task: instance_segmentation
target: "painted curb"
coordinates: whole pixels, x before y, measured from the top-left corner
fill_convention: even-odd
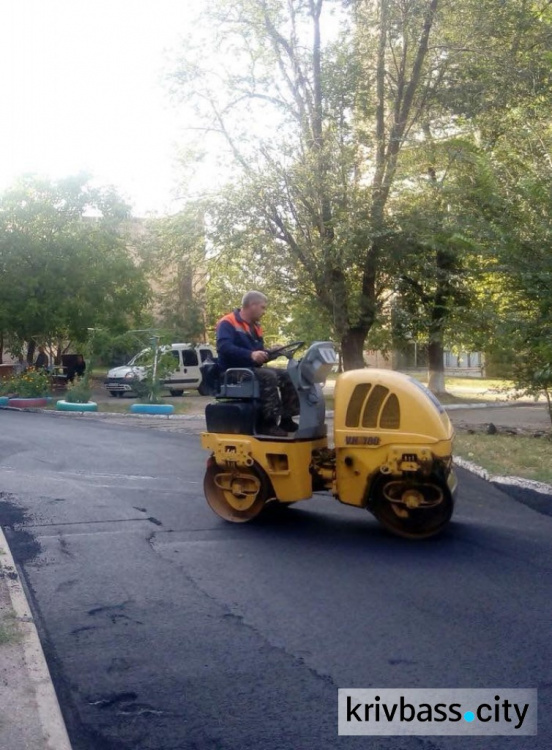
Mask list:
[[[96,402],[76,403],[72,402],[68,402],[64,400],[58,400],[56,403],[56,410],[60,411],[79,412],[95,412],[98,410],[98,406]]]
[[[129,411],[134,414],[164,415],[174,414],[174,406],[171,404],[132,404]]]
[[[45,396],[41,398],[10,398],[8,404],[10,406],[14,408],[38,408],[46,406],[48,404],[48,400]]]
[[[42,728],[43,738],[42,750],[71,750],[71,746],[57,697],[29,605],[7,541],[0,526],[1,567],[16,575],[6,575],[4,579],[8,587],[11,603],[18,622],[27,673],[33,689],[38,711],[38,717]]]
[[[80,412],[57,411],[54,409],[23,409],[0,405],[0,410],[19,412],[40,413],[51,417],[64,418],[98,419],[121,418],[131,420],[153,419],[162,417],[167,420],[174,420],[193,421],[204,420],[204,414],[142,414],[126,412],[103,412],[99,411],[93,412]]]
[[[0,399],[0,406],[8,406],[9,404],[9,397],[5,396],[1,396]]]

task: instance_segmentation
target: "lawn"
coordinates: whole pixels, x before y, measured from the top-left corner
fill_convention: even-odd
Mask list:
[[[467,402],[474,402],[505,401],[514,399],[514,383],[509,380],[468,377],[447,377],[445,379],[446,394],[438,396],[443,404]],[[427,373],[412,373],[411,375],[427,386],[428,380]]]
[[[138,399],[132,398],[113,398],[109,401],[102,401],[98,402],[98,411],[110,413],[130,413],[130,408],[132,404],[139,403]],[[174,413],[179,414],[186,414],[190,412],[191,408],[189,400],[185,398],[162,398],[162,404],[172,404],[175,409]]]
[[[98,412],[103,413],[118,413],[116,414],[130,413],[131,404],[140,403],[137,398],[126,398],[116,398],[97,400],[98,408]],[[185,397],[163,398],[162,403],[174,405],[175,409],[174,414],[194,414],[197,412],[203,414],[204,404],[200,404],[196,398],[189,398]],[[56,401],[63,398],[63,395],[56,395],[51,403],[45,408],[49,410],[55,410],[56,406]],[[90,399],[94,402],[94,393]]]
[[[457,433],[454,445],[454,454],[481,466],[492,474],[504,476],[517,476],[552,484],[552,440],[545,437],[538,438],[515,435],[493,435]]]

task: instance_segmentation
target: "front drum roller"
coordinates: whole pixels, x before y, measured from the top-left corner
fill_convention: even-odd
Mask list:
[[[270,484],[263,472],[254,465],[250,467],[238,467],[231,469],[219,466],[212,457],[208,460],[204,481],[204,492],[208,504],[217,515],[227,521],[235,523],[243,523],[253,520],[263,509],[270,496]]]
[[[437,477],[418,479],[391,478],[386,476],[380,476],[375,481],[370,493],[370,497],[367,508],[386,529],[399,536],[412,539],[425,539],[439,534],[449,522],[454,508],[454,501],[447,484]]]

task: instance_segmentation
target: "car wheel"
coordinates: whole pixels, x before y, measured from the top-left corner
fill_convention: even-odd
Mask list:
[[[184,391],[182,390],[169,389],[170,395],[174,397],[178,397],[183,395]]]
[[[111,390],[110,393],[110,394],[112,397],[116,397],[120,395],[119,392]]]

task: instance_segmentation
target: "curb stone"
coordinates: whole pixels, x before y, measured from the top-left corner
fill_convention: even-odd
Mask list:
[[[497,404],[491,403],[489,404],[477,402],[479,403],[455,404],[442,404],[443,408],[447,411],[461,409],[483,409],[497,407],[503,407],[505,404]]]
[[[53,416],[59,418],[67,417],[71,418],[80,417],[87,417],[93,419],[113,417],[135,419],[159,419],[184,420],[196,420],[199,418],[203,418],[203,414],[143,414],[127,412],[107,412],[75,411],[59,411],[47,409],[35,408],[28,408],[6,407],[0,406],[0,410],[22,412],[41,413]]]
[[[54,688],[31,611],[9,547],[1,526],[0,528],[1,568],[9,572],[4,577],[15,616],[18,622],[28,683],[36,701],[38,723],[41,731],[40,745],[33,746],[42,750],[72,750],[56,693]]]
[[[490,483],[495,487],[519,502],[544,515],[552,516],[552,486],[538,481],[512,476],[501,476],[490,474],[487,470],[472,462],[457,456],[453,456],[454,464],[474,474],[480,478]]]

